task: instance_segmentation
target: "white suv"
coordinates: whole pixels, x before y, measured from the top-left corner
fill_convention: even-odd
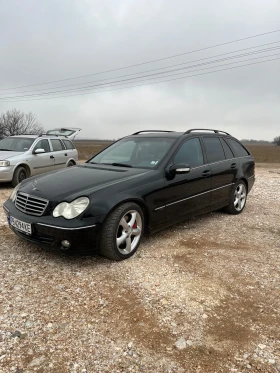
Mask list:
[[[15,186],[28,177],[54,170],[75,165],[78,160],[78,153],[72,141],[81,129],[75,128],[60,128],[51,130],[40,136],[34,135],[20,135],[7,137],[0,141],[0,182],[12,182],[12,185]]]

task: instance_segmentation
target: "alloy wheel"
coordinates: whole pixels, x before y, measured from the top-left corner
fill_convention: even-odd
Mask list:
[[[234,208],[238,211],[242,211],[243,207],[244,208],[246,201],[246,194],[247,196],[246,187],[245,188],[244,184],[239,184],[236,188],[234,194]]]
[[[142,229],[142,220],[141,216],[137,210],[131,210],[127,212],[121,219],[117,230],[116,241],[117,248],[120,253],[124,255],[130,254],[136,247],[141,237]]]

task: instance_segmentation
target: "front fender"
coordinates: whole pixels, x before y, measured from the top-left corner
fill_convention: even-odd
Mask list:
[[[18,162],[14,164],[16,165],[11,165],[12,168],[13,166],[13,173],[18,167],[23,166],[27,168],[29,172],[29,175],[27,176],[32,176],[32,168],[29,162],[27,161],[18,161]]]
[[[111,195],[109,198],[105,199],[99,198],[95,198],[91,197],[91,202],[86,215],[94,216],[107,215],[111,213],[115,208],[124,203],[129,202],[134,202],[136,203],[149,214],[149,209],[144,199],[140,197],[130,195],[126,195],[122,194],[124,195]]]

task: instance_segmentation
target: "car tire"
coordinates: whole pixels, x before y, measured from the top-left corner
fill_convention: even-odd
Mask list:
[[[19,166],[15,171],[13,175],[12,184],[13,187],[15,187],[20,183],[27,178],[27,171],[23,166]]]
[[[235,215],[240,214],[244,209],[246,205],[247,197],[247,187],[244,181],[240,180],[234,185],[230,197],[230,202],[228,206],[225,209],[227,213]]]
[[[70,161],[67,165],[67,167],[70,167],[75,166],[75,163],[72,161]]]
[[[102,227],[99,242],[99,251],[101,255],[113,260],[120,261],[129,258],[135,253],[139,246],[144,230],[144,215],[142,210],[138,204],[132,202],[128,202],[121,205],[111,212],[109,216],[106,219]]]

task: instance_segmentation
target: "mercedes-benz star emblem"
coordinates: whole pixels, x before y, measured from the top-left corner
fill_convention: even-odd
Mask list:
[[[37,186],[37,181],[36,180],[32,182],[33,190],[39,190],[35,187]]]

